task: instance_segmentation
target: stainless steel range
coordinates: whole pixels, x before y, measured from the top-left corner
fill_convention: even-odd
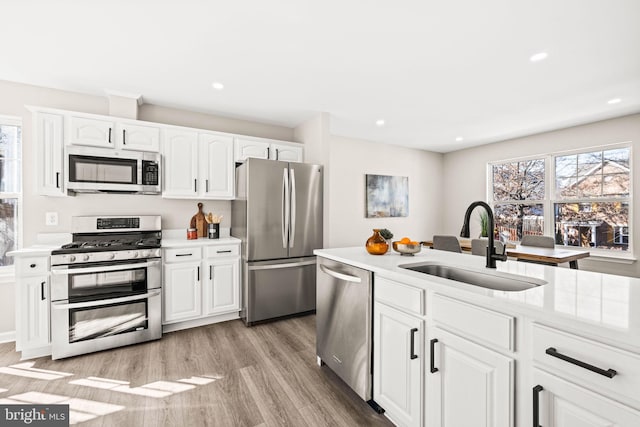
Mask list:
[[[51,301],[52,358],[57,359],[161,338],[161,286],[162,282],[161,253],[161,216],[85,216],[72,218],[73,242],[53,251],[51,258],[52,272]]]

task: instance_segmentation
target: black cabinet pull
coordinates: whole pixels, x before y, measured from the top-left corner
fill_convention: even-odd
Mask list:
[[[41,282],[41,300],[45,300],[46,299],[45,294],[44,287],[46,282]]]
[[[200,279],[200,268],[198,265],[197,270],[197,280],[199,283]]]
[[[410,331],[411,336],[410,347],[410,359],[412,360],[418,358],[418,357],[415,353],[415,342],[414,344],[415,338],[415,334],[418,330],[418,328],[412,328]]]
[[[217,250],[216,253],[230,253],[233,251],[229,250]]]
[[[187,256],[192,256],[192,253],[185,253],[183,254],[177,254],[174,256],[178,257]]]
[[[536,385],[533,389],[533,427],[541,427],[539,423],[539,398],[540,392],[545,389],[540,385]]]
[[[209,280],[212,280],[212,265],[210,265],[209,268]]]
[[[270,147],[267,147],[267,154],[266,158],[269,159],[270,157]]]
[[[112,129],[110,126],[108,133],[108,143],[109,143],[113,142],[111,140]]]
[[[606,370],[602,369],[590,364],[581,361],[560,353],[555,349],[555,348],[551,347],[546,349],[546,354],[558,358],[567,362],[581,367],[588,370],[599,374],[608,378],[612,378],[617,375],[617,371],[610,369]]]
[[[435,367],[435,345],[438,341],[438,339],[434,339],[430,340],[430,373],[434,373],[439,371],[439,369]]]
[[[276,160],[279,160],[279,150],[277,149],[275,149],[276,155]]]
[[[30,268],[35,268],[36,266],[35,262],[34,264],[33,262],[31,265],[30,263]]]
[[[123,129],[123,145],[126,145],[126,131],[127,130]]]
[[[60,188],[59,182],[60,172],[56,172],[56,188]]]
[[[194,192],[197,192],[197,179],[194,179]]]
[[[206,179],[206,192],[209,192],[209,181],[210,180]]]

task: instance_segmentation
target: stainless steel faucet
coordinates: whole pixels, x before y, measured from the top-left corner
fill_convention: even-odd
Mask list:
[[[470,238],[469,226],[471,213],[475,208],[479,206],[485,209],[488,215],[488,224],[489,228],[488,237],[488,244],[486,254],[486,268],[496,268],[496,260],[505,261],[507,260],[506,251],[506,245],[503,254],[497,254],[494,245],[494,226],[495,228],[494,216],[491,207],[486,203],[482,201],[475,201],[467,208],[462,229],[460,235],[460,237]]]

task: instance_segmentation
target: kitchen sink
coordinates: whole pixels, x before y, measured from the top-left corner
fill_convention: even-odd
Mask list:
[[[414,271],[464,283],[489,289],[514,292],[515,291],[521,291],[543,285],[547,283],[546,281],[529,277],[499,272],[487,273],[458,267],[435,263],[421,263],[417,264],[410,264],[400,265],[399,267]]]

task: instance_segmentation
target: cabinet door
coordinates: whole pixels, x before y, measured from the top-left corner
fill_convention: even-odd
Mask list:
[[[428,426],[449,427],[467,426],[482,427],[505,427],[514,425],[514,360],[436,327],[431,329],[430,340],[427,346],[429,350],[433,348],[427,361],[427,405],[426,410],[429,420]],[[432,366],[438,370],[432,373]]]
[[[198,134],[195,132],[176,129],[166,129],[163,134],[163,141],[162,145],[163,149],[164,181],[163,197],[178,198],[195,198],[198,194]]]
[[[126,150],[130,150],[156,152],[160,152],[160,128],[151,126],[122,123],[123,124],[118,124],[116,133],[117,135],[117,147]]]
[[[233,156],[233,138],[228,136],[205,133],[199,135],[200,162],[199,167],[201,184],[200,187],[200,194],[207,198],[224,199],[230,199],[234,197],[235,166]]]
[[[532,414],[533,420],[538,426],[561,427],[614,427],[635,427],[640,426],[640,412],[593,392],[587,390],[554,375],[550,375],[534,368],[534,386],[532,402]]]
[[[303,162],[303,146],[300,144],[297,146],[293,144],[289,145],[272,143],[270,149],[270,157],[272,160],[276,160],[292,162]]]
[[[38,194],[49,196],[65,196],[64,185],[63,151],[64,147],[63,130],[64,118],[62,115],[46,113],[35,113],[35,131],[37,148],[38,164]]]
[[[406,314],[379,302],[374,302],[374,354],[373,358],[374,374],[373,397],[376,402],[385,409],[387,415],[396,423],[406,426],[421,426],[422,376],[421,368],[422,364],[423,321],[419,318]]]
[[[210,315],[240,310],[239,297],[239,261],[237,258],[232,260],[210,260],[205,262],[205,282],[203,296],[204,294],[204,307],[205,315]]]
[[[72,144],[94,146],[111,148],[115,148],[115,122],[108,120],[71,116],[69,123],[69,143]]]
[[[270,159],[270,146],[269,142],[265,141],[247,139],[239,138],[235,138],[235,162],[243,162],[249,157],[266,159]]]
[[[201,317],[201,288],[200,290],[201,269],[200,262],[191,262],[187,263],[166,264],[164,269],[163,304],[164,302],[163,323],[164,324]]]
[[[50,304],[49,297],[49,284],[47,276],[34,276],[19,279],[18,294],[18,307],[17,340],[16,347],[21,351],[45,346],[50,344],[49,317]]]

